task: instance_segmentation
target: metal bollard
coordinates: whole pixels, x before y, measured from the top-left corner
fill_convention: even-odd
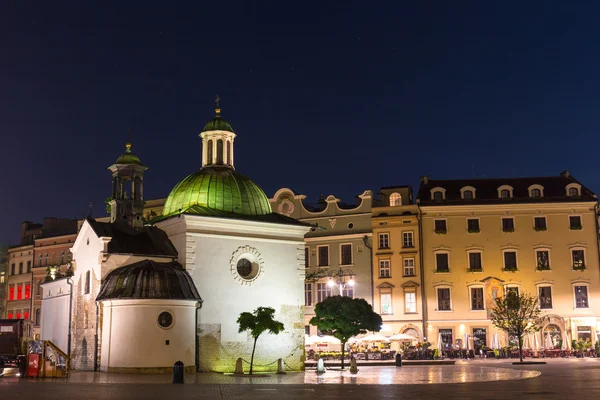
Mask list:
[[[402,367],[402,355],[399,353],[397,353],[395,357],[395,366],[400,367]]]
[[[173,371],[173,384],[183,384],[184,382],[184,366],[183,362],[179,361],[178,361],[174,364]]]

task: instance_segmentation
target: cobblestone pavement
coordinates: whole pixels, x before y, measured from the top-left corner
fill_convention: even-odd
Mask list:
[[[255,378],[242,378],[219,374],[186,374],[186,385],[172,385],[170,375],[127,375],[74,372],[69,380],[30,380],[7,376],[0,379],[0,399],[58,399],[83,398],[87,400],[102,399],[160,399],[165,398],[190,399],[277,399],[281,398],[304,399],[322,398],[351,400],[356,399],[397,398],[402,399],[439,397],[445,399],[495,398],[500,399],[528,398],[559,399],[600,399],[600,359],[550,359],[547,365],[515,365],[505,360],[488,360],[462,361],[453,366],[370,367],[361,367],[356,377],[344,372],[330,370],[320,377],[313,371]]]

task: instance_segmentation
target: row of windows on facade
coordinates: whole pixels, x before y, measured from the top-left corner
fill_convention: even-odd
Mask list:
[[[539,199],[544,197],[543,188],[541,185],[531,185],[528,189],[529,198],[534,199]],[[446,199],[446,191],[442,188],[438,187],[430,190],[431,199],[437,202],[441,202]],[[476,199],[476,193],[475,189],[469,186],[461,188],[461,199],[469,201]],[[513,198],[513,188],[507,185],[498,188],[498,198],[505,200]],[[580,187],[577,185],[568,185],[565,189],[565,194],[569,197],[580,197]],[[391,196],[390,198],[390,204],[391,202]]]
[[[9,301],[20,300],[24,300],[31,299],[31,283],[25,284],[17,284],[9,285],[9,293],[8,299]]]
[[[537,249],[535,252],[535,268],[540,271],[551,269],[550,262],[550,249]],[[467,259],[469,271],[478,272],[483,272],[482,251],[469,251]],[[572,264],[571,266],[573,270],[583,270],[586,268],[585,259],[585,249],[571,249],[571,256]],[[503,269],[509,271],[518,271],[517,251],[508,250],[503,252]],[[441,273],[450,273],[449,253],[435,253],[436,272]],[[391,260],[382,258],[379,262],[379,278],[392,278],[392,273]],[[415,258],[403,258],[403,277],[409,277],[416,276],[415,263]]]
[[[469,306],[471,311],[485,311],[484,287],[473,287],[468,290],[470,290],[470,302]],[[453,305],[451,297],[451,288],[437,288],[437,307],[436,311],[453,311]],[[584,285],[574,285],[573,290],[574,302],[575,308],[589,308],[588,286]],[[549,310],[553,309],[553,303],[552,286],[538,286],[538,296],[540,309]],[[506,287],[506,293],[513,292],[518,295],[519,291],[519,287]]]
[[[330,262],[329,245],[317,245],[317,267],[326,267],[330,266]],[[352,244],[340,244],[340,265],[353,265],[353,248]],[[305,267],[309,269],[310,263],[310,251],[309,247],[305,247]]]
[[[513,217],[503,217],[501,220],[501,228],[503,232],[515,232],[515,222]],[[536,231],[547,231],[547,220],[545,216],[533,217],[533,229]],[[467,218],[466,228],[469,233],[476,233],[480,232],[480,222],[479,218]],[[391,245],[390,234],[388,233],[380,233],[378,236],[378,245],[379,249],[389,249]],[[448,232],[447,224],[447,220],[443,219],[434,219],[434,231],[437,233],[444,234]],[[569,216],[569,230],[582,230],[582,223],[581,216]],[[413,234],[412,232],[402,232],[402,247],[407,248],[414,247]]]
[[[26,264],[26,268],[24,271],[24,263],[20,262],[18,266],[18,271],[15,263],[11,263],[11,275],[15,275],[19,274],[28,273],[31,271],[32,262],[29,260]],[[39,267],[52,265],[52,258],[54,257],[49,257],[49,253],[45,253],[45,258],[41,253],[38,259],[38,263],[37,266]],[[69,254],[65,255],[64,251],[60,254],[59,262],[61,265],[69,261]]]
[[[9,310],[7,313],[7,318],[10,319],[29,319],[30,315],[29,309],[24,309],[26,310]],[[33,321],[35,326],[39,326],[41,321],[41,308],[36,308],[35,313]]]
[[[470,290],[470,302],[469,306],[471,311],[485,311],[484,287],[473,287],[468,290]],[[437,288],[437,311],[453,311],[453,307],[450,288]],[[589,308],[588,287],[584,285],[574,285],[573,290],[575,308]],[[540,286],[538,289],[539,309],[549,310],[553,309],[552,286]],[[380,313],[383,315],[389,315],[393,314],[392,301],[392,293],[380,293]],[[416,304],[416,292],[404,292],[404,314],[417,313]],[[514,292],[518,295],[519,291],[519,287],[507,287],[506,292]],[[306,290],[307,296],[307,305],[313,305],[308,303],[311,298],[309,294],[311,289],[308,286]]]
[[[550,249],[535,249],[535,268],[538,270],[551,270],[550,259]],[[514,271],[518,270],[518,259],[516,250],[503,250],[503,269],[509,271]],[[583,270],[586,268],[585,257],[585,249],[571,249],[571,268],[574,270]],[[468,251],[468,270],[479,272],[483,270],[482,255],[482,251]],[[435,253],[436,272],[450,272],[449,256],[449,252]]]
[[[305,306],[312,306],[315,302],[315,288],[316,290],[316,303],[318,303],[333,295],[333,288],[326,283],[305,283]],[[349,285],[343,286],[341,295],[353,298],[354,296],[354,288]]]

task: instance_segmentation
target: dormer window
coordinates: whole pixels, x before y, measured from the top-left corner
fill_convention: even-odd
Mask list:
[[[580,185],[576,183],[571,183],[565,187],[567,196],[570,197],[577,197],[581,196],[581,185]]]
[[[400,194],[396,192],[390,195],[389,200],[390,206],[398,206],[402,205],[402,198]]]
[[[436,202],[441,202],[446,199],[445,198],[445,189],[444,189],[440,187],[436,187],[436,188],[431,189],[430,194],[431,192],[431,199],[435,201]]]
[[[543,197],[543,190],[544,188],[540,185],[532,185],[528,188],[529,192],[529,197],[533,199],[538,199]]]
[[[503,185],[497,188],[498,195],[498,199],[499,198],[503,200],[511,199],[513,196],[513,189],[511,186],[507,185]]]
[[[471,186],[465,186],[460,189],[461,197],[464,200],[474,200],[475,198],[475,188]]]

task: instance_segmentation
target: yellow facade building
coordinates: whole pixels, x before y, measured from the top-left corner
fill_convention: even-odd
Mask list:
[[[409,334],[423,340],[423,316],[422,274],[419,256],[420,245],[418,211],[417,205],[413,204],[412,190],[409,186],[381,188],[377,206],[373,206],[372,215],[373,249],[373,260],[374,310],[382,316],[383,324],[381,333],[387,336],[399,333]]]
[[[426,305],[426,338],[436,347],[441,339],[445,347],[464,347],[468,345],[476,350],[485,345],[491,347],[493,335],[498,333],[500,345],[507,345],[512,340],[493,326],[490,320],[490,311],[495,298],[511,290],[535,295],[539,297],[543,318],[539,347],[561,347],[561,341],[568,343],[573,339],[589,339],[595,344],[600,326],[600,292],[597,211],[597,196],[565,171],[559,176],[535,178],[438,180],[422,178],[417,200],[422,220],[422,252]]]

